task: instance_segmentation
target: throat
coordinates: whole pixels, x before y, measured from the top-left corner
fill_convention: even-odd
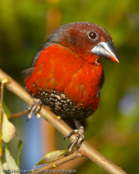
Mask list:
[[[84,55],[83,54],[83,58],[87,63],[92,64],[95,66],[97,66],[101,64],[99,56],[91,53],[92,54]]]

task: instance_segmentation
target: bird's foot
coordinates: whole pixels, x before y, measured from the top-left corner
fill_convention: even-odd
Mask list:
[[[41,109],[42,101],[40,99],[34,98],[34,99],[31,105],[29,106],[27,106],[27,110],[29,110],[29,112],[28,116],[27,121],[32,118],[34,112],[37,114],[40,110]]]
[[[74,141],[72,142],[71,143],[68,148],[68,152],[65,154],[66,156],[72,152],[75,146],[78,150],[80,148],[82,141],[83,143],[84,137],[84,127],[82,126],[81,125],[79,129],[76,129],[72,131],[64,137],[64,140],[69,139],[72,135],[77,134],[78,134]]]

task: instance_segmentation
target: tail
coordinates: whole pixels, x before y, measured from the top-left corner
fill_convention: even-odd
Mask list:
[[[19,74],[21,74],[21,78],[22,76],[23,78],[28,76],[32,76],[31,75],[34,69],[34,67],[30,67],[32,68],[29,68],[25,70],[24,70]]]

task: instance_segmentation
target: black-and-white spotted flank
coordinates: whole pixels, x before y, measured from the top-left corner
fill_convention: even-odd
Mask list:
[[[85,109],[81,107],[81,103],[80,105],[78,105],[74,103],[69,99],[63,93],[61,94],[58,92],[54,90],[52,91],[54,92],[42,91],[44,90],[39,90],[37,95],[33,97],[35,97],[41,99],[42,102],[46,105],[50,107],[55,114],[61,116],[61,118],[65,119],[69,118],[74,119],[83,119],[91,115],[92,113],[93,112],[89,109]]]

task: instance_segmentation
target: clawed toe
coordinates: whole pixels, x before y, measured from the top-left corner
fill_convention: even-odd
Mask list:
[[[64,137],[64,140],[68,139],[74,134],[78,134],[74,141],[72,142],[71,143],[68,148],[68,152],[65,154],[66,156],[72,152],[75,146],[78,150],[80,148],[81,144],[84,139],[84,127],[82,126],[78,129],[76,129],[72,131]]]
[[[42,102],[40,99],[34,98],[33,103],[32,102],[31,106],[27,106],[27,110],[29,110],[29,112],[28,116],[27,121],[32,118],[34,112],[37,113],[39,112],[41,108]]]

